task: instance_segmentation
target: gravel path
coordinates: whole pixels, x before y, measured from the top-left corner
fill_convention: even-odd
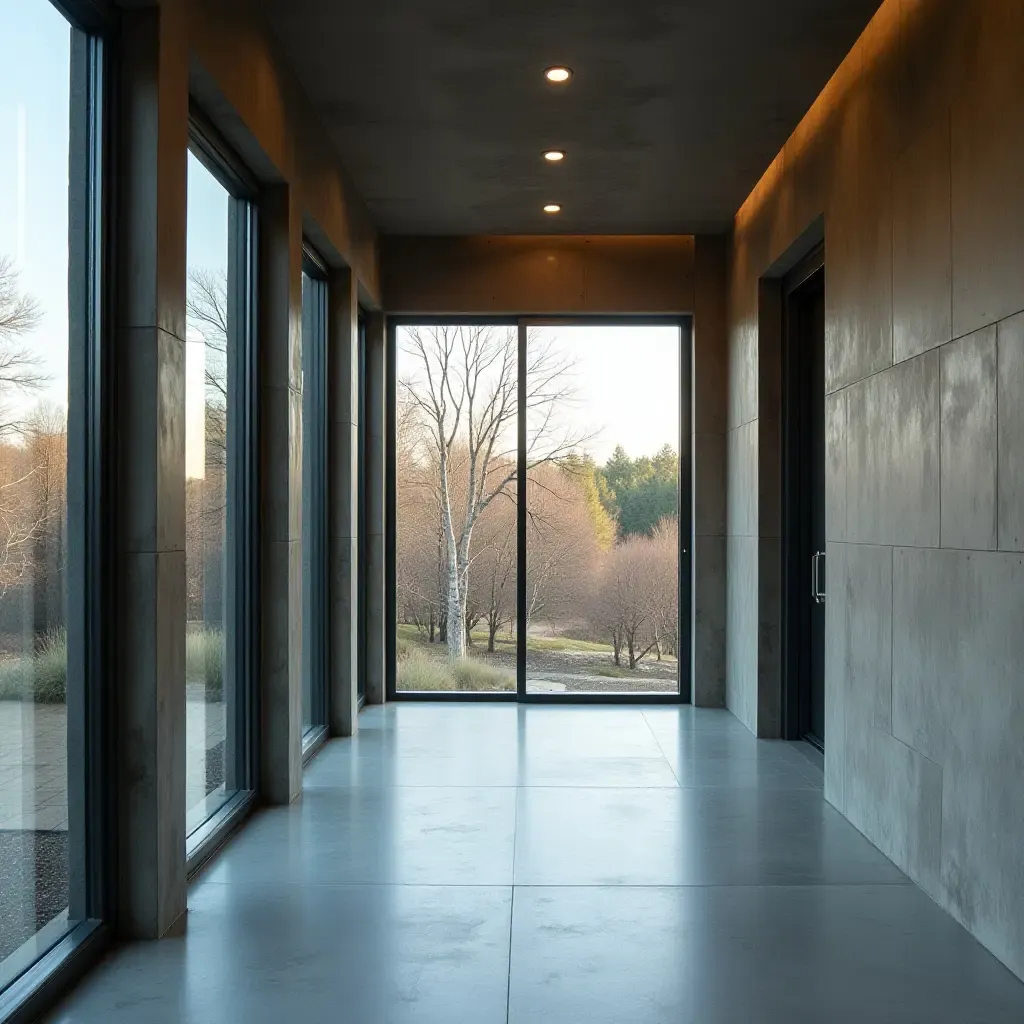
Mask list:
[[[0,962],[67,907],[69,902],[69,881],[67,831],[27,831],[1,830],[0,835]]]

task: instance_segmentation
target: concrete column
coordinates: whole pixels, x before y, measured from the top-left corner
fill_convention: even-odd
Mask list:
[[[301,324],[302,220],[293,190],[287,185],[275,185],[263,191],[260,203],[260,246],[261,488],[262,492],[261,517],[261,788],[265,803],[288,804],[301,790],[302,754],[302,541],[303,425]]]
[[[358,711],[358,518],[358,395],[359,387],[358,290],[356,277],[348,268],[332,272],[328,286],[328,487],[329,499],[328,520],[330,619],[329,623],[328,718],[331,735],[348,737],[356,732]]]
[[[380,313],[373,313],[367,321],[366,409],[366,496],[366,547],[367,577],[363,585],[363,595],[367,604],[366,623],[366,704],[384,703],[386,696],[385,619],[385,470],[386,376],[387,370],[385,317]]]
[[[692,621],[692,701],[695,706],[725,707],[726,569],[727,291],[727,240],[725,236],[698,236],[695,240],[695,301],[694,305],[692,453],[694,470],[693,505],[694,537]]]
[[[117,485],[110,490],[116,552],[116,628],[111,631],[112,738],[116,753],[118,863],[111,903],[116,910],[118,931],[126,938],[159,938],[186,911],[185,818],[185,648],[186,614],[185,559],[185,298],[188,113],[188,52],[181,4],[122,10],[120,77],[121,166],[118,181],[119,267],[116,395]]]

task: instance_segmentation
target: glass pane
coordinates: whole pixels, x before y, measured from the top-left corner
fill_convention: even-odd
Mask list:
[[[515,326],[459,326],[400,327],[397,339],[396,506],[397,518],[397,689],[403,690],[515,691],[516,685],[517,500],[516,489],[518,332]]]
[[[357,356],[358,376],[357,417],[358,421],[357,432],[358,441],[357,492],[358,497],[357,524],[358,569],[357,584],[357,699],[365,699],[368,627],[367,622],[366,580],[368,575],[369,555],[366,521],[367,503],[366,472],[368,454],[366,420],[366,380],[367,360],[365,319],[360,315],[358,322],[358,351]]]
[[[234,345],[229,289],[230,194],[194,155],[189,152],[187,219],[186,425],[186,571],[187,615],[186,654],[186,803],[190,833],[219,808],[227,797],[228,702],[226,698],[226,547],[228,491],[229,351]]]
[[[326,632],[326,412],[325,395],[326,283],[303,270],[302,279],[303,446],[303,516],[302,539],[303,567],[303,731],[324,724],[324,704]]]
[[[68,765],[67,722],[67,441],[69,318],[86,312],[68,309],[68,196],[71,29],[62,16],[45,0],[0,3],[0,202],[0,989],[62,936],[68,925],[69,889],[68,775],[84,771],[82,763]]]
[[[570,326],[530,328],[527,339],[527,629],[526,684],[528,693],[645,693],[678,691],[678,557],[679,329],[673,326]]]

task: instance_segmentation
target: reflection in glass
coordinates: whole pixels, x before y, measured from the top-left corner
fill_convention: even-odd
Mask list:
[[[68,310],[68,195],[71,28],[47,0],[24,0],[0,6],[0,177],[0,990],[64,934],[69,923],[69,837],[68,787],[69,770],[79,777],[84,765],[68,762],[67,563],[67,443],[69,316],[84,316],[85,310]]]
[[[517,467],[517,328],[507,326],[436,325],[399,327],[397,342],[396,501],[397,689],[402,690],[514,691],[516,687]]]
[[[303,705],[302,726],[304,732],[325,724],[327,561],[326,518],[326,388],[325,366],[326,344],[326,281],[304,270],[302,274],[303,445],[302,532],[303,586]]]
[[[642,693],[678,691],[678,553],[679,331],[677,327],[564,325],[527,330],[527,595],[526,684],[528,693]]]
[[[229,712],[227,693],[226,619],[229,392],[229,352],[234,342],[229,306],[229,193],[191,151],[188,158],[186,374],[186,590],[187,612],[186,655],[186,803],[190,833],[220,807],[228,795]]]

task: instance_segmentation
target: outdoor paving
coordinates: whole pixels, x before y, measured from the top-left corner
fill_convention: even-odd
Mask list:
[[[68,878],[67,719],[65,706],[0,700],[0,962],[68,906]],[[187,746],[186,808],[190,809],[201,803],[208,792],[223,781],[222,749],[225,736],[225,706],[192,695],[186,700]]]

